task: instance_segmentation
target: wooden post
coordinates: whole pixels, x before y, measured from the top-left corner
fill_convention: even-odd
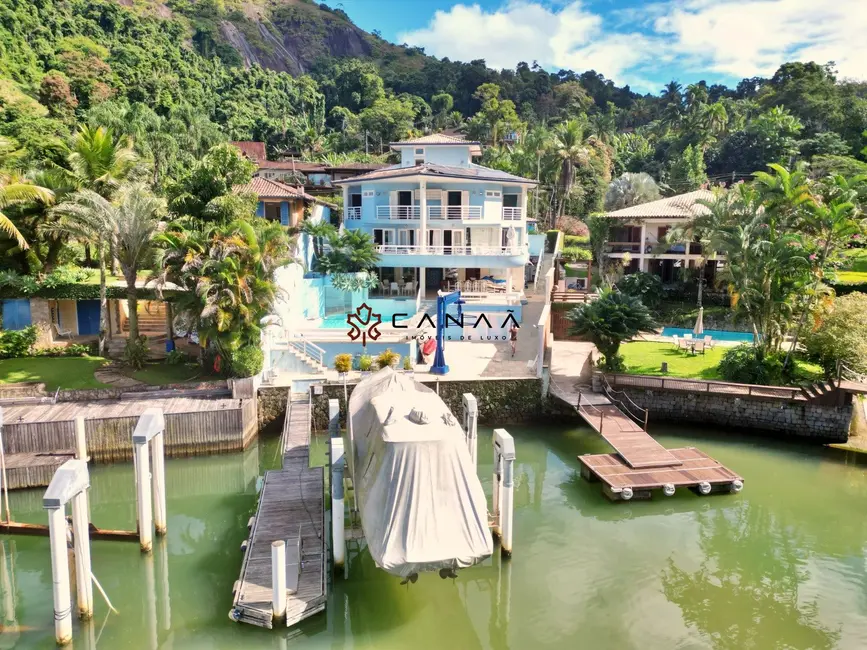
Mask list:
[[[89,531],[87,493],[84,489],[72,498],[72,512],[76,573],[77,599],[79,618],[85,621],[93,617],[93,588],[91,578],[91,560],[89,538]]]
[[[146,554],[152,551],[152,507],[150,485],[150,467],[147,442],[135,444],[135,461],[138,527],[141,551]]]
[[[65,646],[71,641],[72,633],[71,601],[70,592],[68,555],[67,555],[65,507],[49,509],[49,532],[51,556],[53,595],[56,643],[60,646]]]
[[[272,542],[271,565],[272,563],[272,615],[275,620],[282,620],[286,616],[287,598],[286,585],[287,583],[285,542],[281,540]]]
[[[644,431],[647,432],[648,421],[649,411],[647,410],[645,410],[644,427]]]
[[[165,535],[167,530],[165,475],[164,440],[164,433],[162,432],[153,437],[152,442],[153,468],[153,477],[154,521],[155,531],[157,535]]]
[[[604,415],[604,411],[601,411],[600,418],[600,422],[599,431],[601,435],[603,428]]]

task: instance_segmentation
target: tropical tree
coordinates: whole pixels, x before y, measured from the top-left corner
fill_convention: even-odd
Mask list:
[[[571,192],[575,183],[576,168],[589,161],[590,152],[585,142],[583,124],[577,120],[570,120],[560,125],[554,132],[553,146],[560,161],[559,185],[560,189],[560,197],[558,213],[554,215],[551,226],[555,229],[558,218],[564,214],[566,198]]]
[[[154,196],[144,184],[137,183],[123,188],[119,193],[117,203],[113,206],[111,235],[114,240],[116,255],[126,282],[129,324],[129,341],[133,342],[139,339],[138,318],[138,297],[136,283],[139,271],[152,257],[155,236],[165,205],[165,201]]]
[[[131,140],[127,138],[115,138],[111,129],[82,125],[74,136],[67,159],[65,170],[77,188],[90,190],[109,200],[121,183],[129,178],[139,159],[133,148]]]
[[[645,203],[661,198],[659,187],[651,176],[646,173],[630,173],[626,172],[611,182],[605,196],[605,211],[612,211]]]
[[[617,371],[623,369],[623,358],[618,354],[621,343],[634,337],[640,333],[653,331],[656,326],[646,306],[636,297],[611,289],[604,289],[598,299],[580,306],[569,312],[568,317],[572,322],[569,334],[589,337],[604,356],[603,364],[604,370]]]
[[[301,225],[301,231],[310,237],[313,245],[315,258],[318,260],[323,259],[325,242],[329,241],[336,233],[335,227],[330,223],[326,221],[321,221],[315,222],[305,218]]]
[[[50,190],[30,182],[16,173],[6,171],[7,165],[15,156],[17,149],[16,143],[11,139],[0,136],[0,230],[16,241],[19,248],[25,250],[30,247],[14,222],[2,211],[14,205],[37,202],[47,205],[53,201],[54,195]]]
[[[329,250],[317,261],[317,270],[328,273],[355,273],[369,271],[375,268],[379,258],[372,238],[368,233],[358,230],[347,230],[332,234],[329,238]]]

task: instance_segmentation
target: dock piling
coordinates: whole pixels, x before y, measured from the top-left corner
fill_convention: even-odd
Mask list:
[[[132,435],[135,462],[139,544],[143,553],[150,553],[152,549],[152,539],[154,527],[158,535],[166,534],[166,506],[164,452],[164,441],[165,421],[163,411],[158,408],[147,408],[139,418]],[[149,443],[153,440],[153,478],[150,472]],[[153,505],[151,499],[151,489],[153,493]]]
[[[164,442],[164,435],[162,431],[159,434],[155,435],[152,441],[153,465],[152,479],[153,483],[154,515],[154,519],[155,533],[161,536],[165,535],[167,530],[166,513],[165,463]]]
[[[136,444],[135,451],[136,490],[137,498],[138,528],[141,552],[146,553],[152,552],[152,506],[150,490],[150,462],[148,451],[148,444],[143,444]]]
[[[286,617],[287,600],[286,543],[282,539],[271,543],[272,585],[272,607],[273,617],[276,622],[282,620]]]
[[[332,438],[340,435],[339,420],[339,401],[336,399],[329,399],[328,404],[328,431]]]
[[[71,605],[68,556],[67,554],[65,508],[60,507],[49,510],[49,532],[51,556],[53,594],[56,644],[60,646],[65,646],[71,641],[72,631]]]
[[[74,536],[74,544],[77,585],[78,609],[80,619],[87,620],[93,617],[93,589],[92,582],[89,578],[91,571],[91,566],[88,511],[88,498],[86,488],[72,498],[72,512]]]
[[[333,564],[335,570],[344,566],[345,558],[345,547],[346,543],[344,529],[345,525],[344,494],[344,479],[345,458],[343,440],[339,438],[332,438],[330,442],[331,474],[331,491],[332,503],[331,507],[332,519],[332,542]]]
[[[473,464],[474,472],[477,468],[477,434],[478,412],[478,406],[476,398],[470,393],[464,393],[462,396],[463,410],[463,426],[466,436],[466,440],[468,448]]]
[[[495,467],[494,499],[495,515],[498,525],[495,531],[499,533],[501,540],[501,553],[510,557],[512,553],[514,496],[514,473],[515,449],[513,437],[503,429],[495,429],[493,433],[494,443]]]

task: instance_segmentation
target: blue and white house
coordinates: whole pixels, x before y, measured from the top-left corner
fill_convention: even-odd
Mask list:
[[[527,191],[536,185],[535,181],[474,164],[473,158],[481,155],[480,143],[442,134],[434,134],[389,145],[402,156],[400,164],[335,182],[343,188],[345,228],[370,232],[381,258],[378,266],[383,293],[414,293],[421,287],[424,295],[431,296],[438,290],[462,289],[523,294],[524,268],[529,259],[527,225]]]

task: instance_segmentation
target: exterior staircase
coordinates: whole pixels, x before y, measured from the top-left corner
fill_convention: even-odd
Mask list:
[[[801,391],[804,396],[809,401],[816,404],[831,405],[837,405],[839,398],[839,389],[833,381],[816,382],[801,387]]]

